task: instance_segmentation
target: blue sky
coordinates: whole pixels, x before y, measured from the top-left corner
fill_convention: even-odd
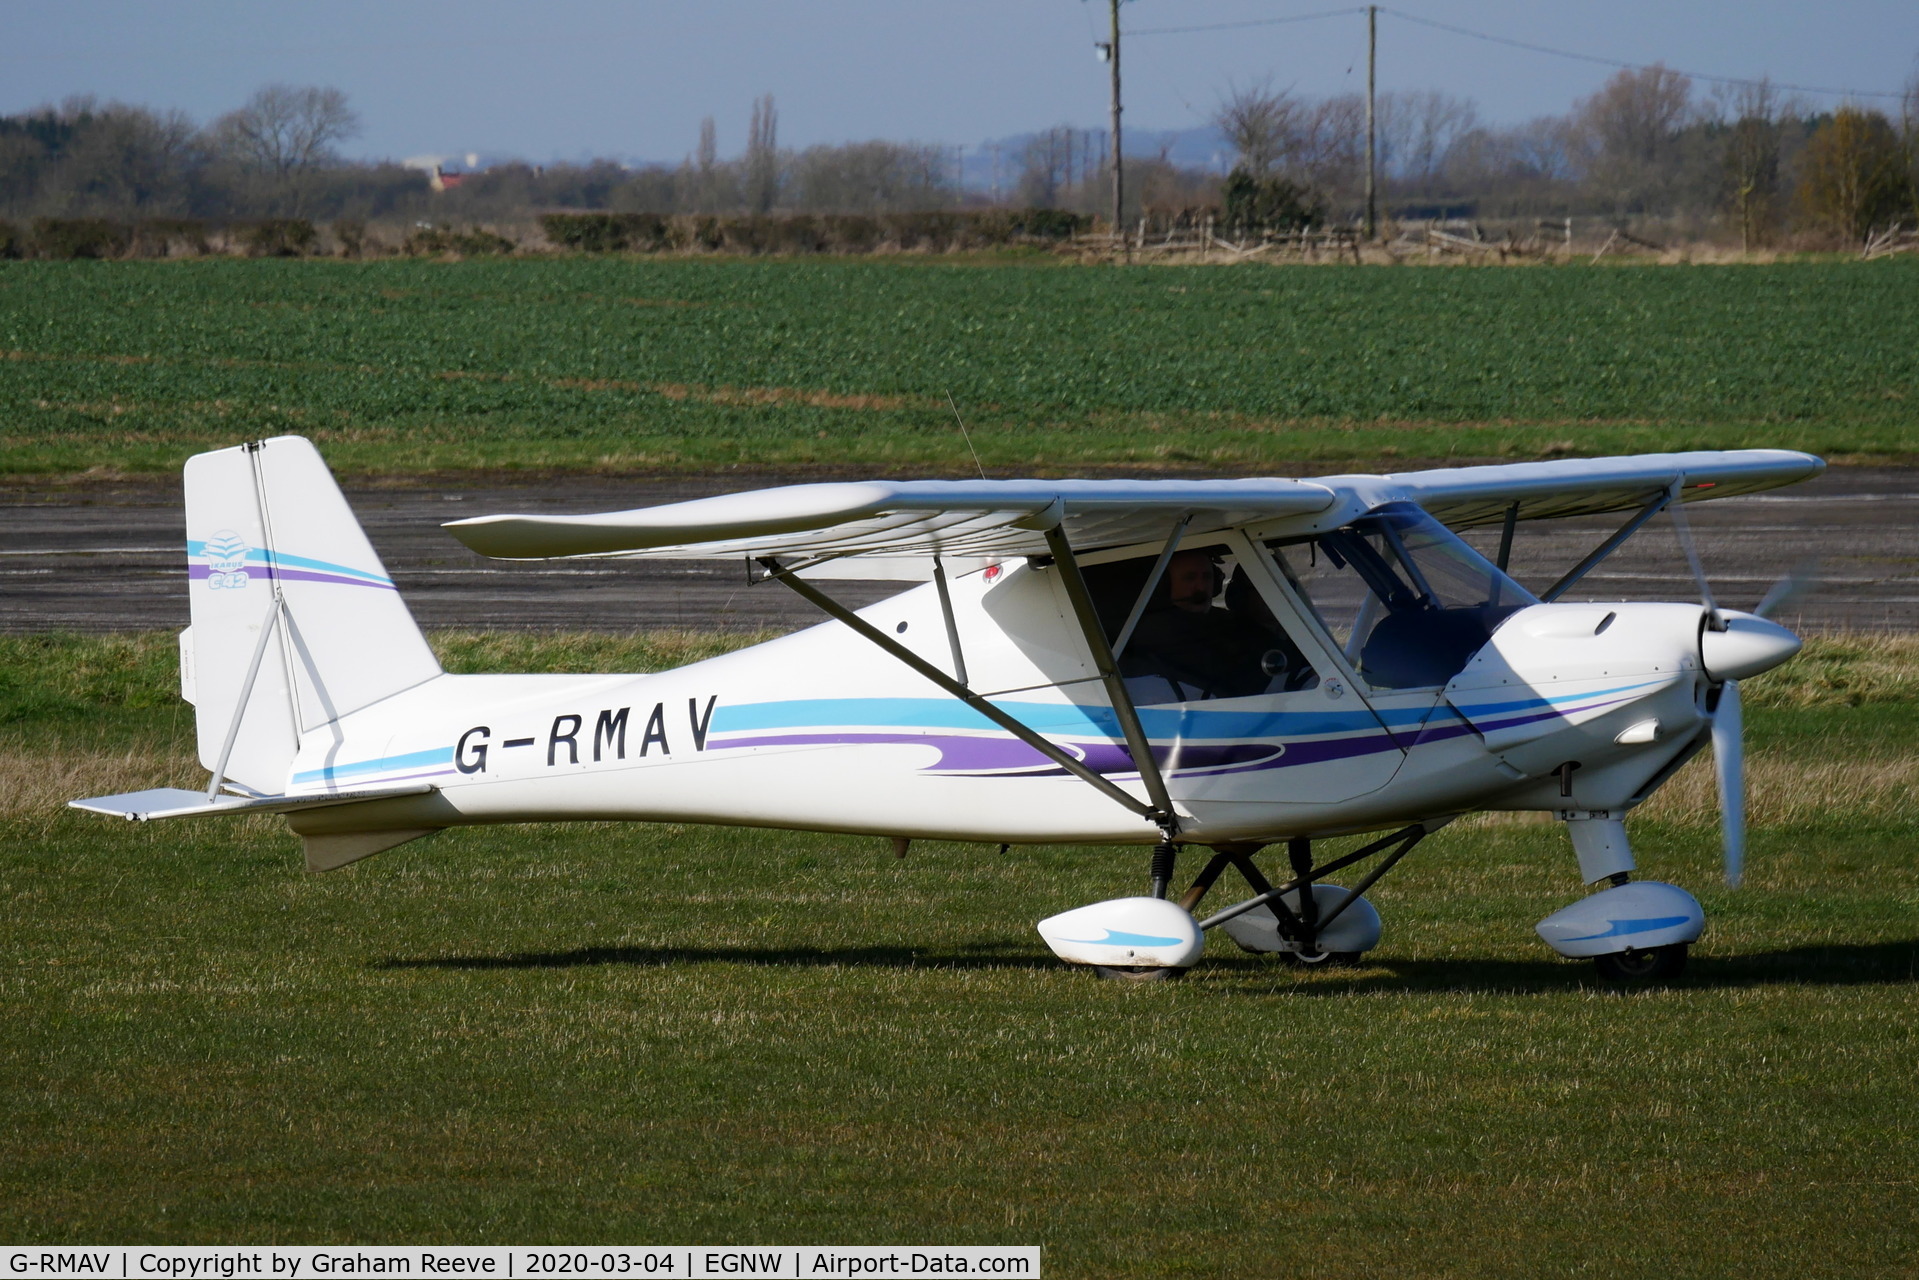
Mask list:
[[[1105,123],[1106,73],[1091,49],[1105,28],[1105,0],[701,0],[666,3],[649,0],[330,0],[327,4],[246,1],[0,0],[0,112],[14,112],[79,93],[182,110],[203,121],[233,107],[262,83],[327,84],[344,89],[365,123],[347,153],[371,158],[462,151],[545,160],[602,155],[675,161],[693,149],[701,116],[716,116],[722,154],[742,147],[752,98],[770,91],[777,100],[783,146],[883,137],[965,145],[1061,123],[1097,128]],[[1524,41],[1703,72],[1866,90],[1897,90],[1914,74],[1919,47],[1919,2],[1860,0],[1815,5],[1799,0],[1616,0],[1609,4],[1495,0],[1400,0],[1395,10]],[[1283,25],[1136,37],[1126,42],[1127,127],[1162,130],[1198,127],[1228,83],[1270,79],[1312,94],[1364,88],[1364,18],[1355,14]],[[1483,118],[1504,123],[1562,111],[1608,76],[1609,68],[1519,50],[1416,25],[1389,12],[1381,14],[1380,88],[1439,88],[1478,100]],[[1132,29],[1242,22],[1343,8],[1336,0],[1129,0],[1122,19]]]

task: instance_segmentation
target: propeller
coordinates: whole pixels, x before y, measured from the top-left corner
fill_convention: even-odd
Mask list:
[[[1712,592],[1692,535],[1689,522],[1683,510],[1682,479],[1674,482],[1671,498],[1666,508],[1671,517],[1680,546],[1698,586],[1703,604],[1707,612],[1709,630],[1723,631],[1724,623]]]
[[[1816,583],[1817,563],[1805,560],[1784,575],[1767,591],[1749,617],[1725,617],[1716,604],[1681,504],[1677,483],[1669,507],[1680,545],[1697,582],[1707,617],[1701,637],[1701,659],[1708,675],[1719,681],[1709,704],[1715,771],[1721,809],[1725,883],[1736,889],[1743,880],[1746,832],[1746,799],[1743,740],[1743,716],[1738,676],[1757,674],[1783,661],[1800,647],[1797,638],[1783,628],[1762,620],[1807,592]]]
[[[1767,619],[1780,609],[1804,596],[1818,584],[1819,566],[1817,559],[1807,559],[1800,562],[1774,584],[1752,611],[1757,616]]]
[[[1738,681],[1729,679],[1721,685],[1713,711],[1711,737],[1716,777],[1721,806],[1725,877],[1727,887],[1738,888],[1743,878],[1745,843],[1746,795],[1745,791],[1742,712]]]

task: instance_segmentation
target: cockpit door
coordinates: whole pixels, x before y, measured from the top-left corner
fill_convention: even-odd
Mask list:
[[[1504,618],[1537,600],[1525,589],[1416,505],[1397,501],[1377,508],[1351,524],[1329,532],[1265,542],[1276,570],[1357,676],[1373,709],[1404,745],[1457,734],[1462,724],[1443,696],[1445,687],[1484,645]]]
[[[1373,792],[1391,780],[1406,756],[1402,743],[1371,705],[1362,683],[1261,548],[1237,532],[1192,539],[1221,553],[1223,610],[1272,631],[1275,637],[1267,666],[1272,678],[1265,692],[1181,701],[1137,700],[1143,725],[1154,743],[1172,743],[1166,766],[1168,789],[1177,801],[1192,803],[1327,804]]]

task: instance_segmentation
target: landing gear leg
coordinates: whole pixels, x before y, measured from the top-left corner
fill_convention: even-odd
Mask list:
[[[1168,897],[1178,856],[1178,847],[1169,839],[1163,839],[1153,850],[1150,867],[1151,885],[1150,896],[1157,899],[1164,899]]]
[[[1444,825],[1448,818],[1412,824],[1320,866],[1315,865],[1310,841],[1302,838],[1287,842],[1293,876],[1280,889],[1270,885],[1249,856],[1258,846],[1215,845],[1218,855],[1185,900],[1195,904],[1217,874],[1222,860],[1240,870],[1256,896],[1215,913],[1199,925],[1202,930],[1224,925],[1229,935],[1246,951],[1280,953],[1295,964],[1355,964],[1358,956],[1374,947],[1380,938],[1378,913],[1364,897],[1368,890],[1432,831]],[[1352,889],[1319,883],[1325,876],[1391,849]],[[1234,922],[1263,907],[1271,925],[1256,918],[1235,926]]]
[[[1169,895],[1177,862],[1178,848],[1170,839],[1171,831],[1162,831],[1162,840],[1153,849],[1150,866],[1151,885],[1150,897],[1164,901]],[[1102,978],[1119,981],[1146,982],[1169,980],[1184,973],[1184,968],[1094,965],[1095,972]]]
[[[1298,913],[1300,918],[1302,950],[1291,954],[1303,960],[1309,957],[1315,960],[1324,958],[1315,945],[1319,916],[1316,894],[1309,890],[1300,892]],[[1312,879],[1313,864],[1312,845],[1310,839],[1296,838],[1288,841],[1287,847],[1289,863],[1295,879],[1308,882]]]

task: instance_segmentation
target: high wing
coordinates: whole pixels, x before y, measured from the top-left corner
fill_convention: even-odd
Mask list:
[[[1816,456],[1784,450],[1739,450],[1644,455],[1295,480],[1281,479],[1114,481],[1065,480],[879,481],[788,486],[618,512],[568,516],[493,515],[452,522],[446,526],[467,546],[489,556],[514,559],[622,555],[670,558],[711,558],[737,555],[814,557],[1046,555],[1046,530],[1057,526],[1082,550],[1162,540],[1171,521],[1188,516],[1187,533],[1200,534],[1292,517],[1346,519],[1384,501],[1411,500],[1454,529],[1493,523],[1633,510],[1678,485],[1686,502],[1751,493],[1812,477],[1825,468]]]
[[[1812,478],[1825,471],[1824,461],[1812,455],[1794,451],[1754,449],[1641,455],[1429,470],[1391,475],[1385,479],[1443,523],[1455,529],[1500,523],[1516,503],[1518,521],[1632,511],[1679,482],[1682,501],[1689,502],[1743,495]],[[1318,481],[1332,487],[1357,476]]]
[[[735,555],[876,556],[930,555],[969,556],[1046,554],[1046,529],[1059,525],[1076,546],[1096,547],[1165,538],[1168,522],[1190,512],[1192,532],[1209,532],[1278,517],[1319,513],[1334,506],[1340,495],[1323,485],[1280,478],[1186,481],[989,480],[826,483],[782,487],[599,515],[559,516],[496,515],[451,522],[446,527],[472,550],[503,559],[629,554],[673,558],[711,558]]]

